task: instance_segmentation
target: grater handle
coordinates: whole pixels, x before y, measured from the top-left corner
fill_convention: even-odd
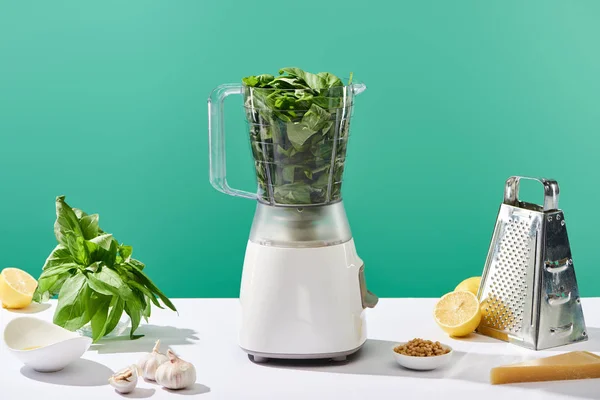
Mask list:
[[[511,205],[518,205],[519,201],[518,197],[519,193],[519,184],[521,179],[533,180],[541,183],[544,187],[544,198],[543,211],[558,210],[559,188],[557,181],[552,179],[518,176],[512,176],[506,181],[504,197],[504,203]]]

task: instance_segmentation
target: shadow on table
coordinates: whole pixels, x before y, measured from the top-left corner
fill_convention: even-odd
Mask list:
[[[548,351],[553,351],[562,352],[583,350],[593,352],[600,352],[600,328],[592,327],[587,327],[586,330],[588,338],[587,341],[580,342],[564,346],[548,349]]]
[[[470,353],[455,351],[449,364],[442,368],[431,371],[413,371],[399,366],[393,358],[392,349],[397,343],[389,341],[368,339],[362,349],[348,358],[348,362],[340,363],[324,360],[270,360],[266,363],[255,365],[274,368],[282,368],[307,371],[348,374],[410,377],[426,379],[451,379],[475,382],[489,385],[490,379],[490,371],[493,367],[523,361],[526,357],[515,355],[505,355]],[[593,380],[562,381],[501,385],[506,388],[511,387],[523,389],[530,389],[536,392],[544,392],[586,399],[599,399],[598,382]],[[536,355],[533,350],[531,359]]]
[[[349,357],[347,362],[340,363],[320,360],[270,360],[264,364],[260,364],[268,367],[348,374],[414,377],[428,379],[456,379],[484,383],[489,383],[490,369],[496,366],[522,361],[522,357],[516,356],[470,353],[466,353],[455,350],[451,362],[444,367],[430,371],[414,371],[399,366],[393,358],[393,347],[398,343],[389,341],[369,339],[360,351]]]
[[[392,349],[397,343],[384,340],[368,339],[362,349],[348,358],[348,362],[338,363],[326,360],[270,360],[263,364],[255,364],[262,367],[294,369],[295,370],[347,374],[392,376],[428,379],[454,379],[489,384],[490,380],[490,370],[494,367],[523,361],[526,357],[515,355],[486,354],[461,352],[455,350],[453,357],[449,364],[442,368],[431,371],[413,371],[399,366],[393,358]],[[501,386],[525,389],[530,389],[536,392],[545,392],[585,399],[599,399],[598,384],[596,379],[584,380],[522,383]],[[576,344],[555,349],[565,351],[573,351],[572,347]],[[590,352],[590,342],[580,345]],[[597,350],[600,342],[594,342],[592,351]],[[533,350],[531,359],[536,355]],[[599,328],[590,328],[597,331]]]
[[[176,394],[179,395],[198,395],[210,392],[210,388],[206,386],[201,384],[195,383],[195,384],[188,388],[179,390],[172,390],[164,388],[162,389],[170,393]]]
[[[174,345],[184,345],[193,344],[194,339],[198,341],[197,332],[191,329],[168,326],[162,326],[147,324],[142,326],[134,333],[145,336],[131,341],[128,336],[122,336],[103,339],[92,345],[89,350],[96,351],[100,354],[115,353],[147,352],[151,350],[156,341],[160,339],[160,345],[162,352],[166,352],[167,348]]]
[[[136,387],[133,392],[127,393],[128,394],[124,394],[118,393],[115,389],[115,393],[116,393],[125,398],[139,399],[148,398],[149,398],[155,394],[156,390],[157,389],[151,388],[142,388]]]
[[[26,366],[22,367],[20,371],[22,375],[30,379],[46,383],[69,386],[99,386],[108,385],[108,378],[113,374],[112,370],[104,365],[94,361],[85,359],[80,359],[65,367],[63,370],[55,372],[38,372]]]
[[[464,337],[453,337],[452,340],[455,341],[461,341],[473,343],[503,343],[497,339],[492,338],[488,336],[476,333],[472,333]]]
[[[563,395],[568,398],[596,399],[600,398],[598,387],[598,383],[596,379],[591,379],[587,380],[554,381],[548,382],[530,383],[522,384],[515,384],[509,385],[523,389],[530,389],[539,392],[548,392],[557,395]]]
[[[42,312],[50,308],[52,304],[46,303],[31,303],[30,305],[22,309],[13,309],[7,310],[12,313],[25,314],[34,314]]]

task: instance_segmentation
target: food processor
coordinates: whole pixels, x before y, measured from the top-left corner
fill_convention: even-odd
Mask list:
[[[331,359],[340,361],[360,349],[366,340],[365,309],[376,306],[378,299],[366,286],[363,260],[358,256],[342,200],[341,187],[354,97],[367,89],[363,83],[349,83],[318,91],[307,89],[267,89],[238,84],[223,84],[214,89],[208,99],[210,163],[210,182],[218,190],[227,194],[258,201],[246,249],[240,290],[241,320],[239,344],[253,362],[264,362],[270,359]],[[224,118],[224,99],[232,95],[243,95],[244,106],[258,187],[255,193],[232,188],[227,184]],[[286,98],[295,100],[286,103]]]

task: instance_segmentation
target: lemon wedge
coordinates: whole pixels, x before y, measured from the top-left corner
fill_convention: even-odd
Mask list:
[[[25,308],[31,303],[34,291],[37,287],[37,282],[31,275],[24,271],[16,268],[4,268],[0,274],[0,300],[4,308],[15,309]]]
[[[479,325],[482,317],[479,301],[473,293],[466,291],[455,291],[442,296],[435,306],[434,311],[434,316],[437,323],[443,330],[451,336],[458,337],[466,336],[473,332]]]
[[[476,297],[478,292],[481,280],[481,277],[477,276],[478,277],[471,277],[464,280],[460,283],[458,284],[454,290],[455,291],[467,291],[473,293]]]

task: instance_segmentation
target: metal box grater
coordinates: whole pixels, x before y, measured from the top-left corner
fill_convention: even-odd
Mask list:
[[[478,294],[484,316],[476,332],[528,348],[538,350],[550,348],[586,340],[587,334],[563,212],[558,208],[559,188],[556,181],[547,179],[512,176],[506,182],[503,202],[500,208],[487,257]],[[543,206],[520,201],[518,197],[520,179],[531,179],[542,183],[545,192]]]

